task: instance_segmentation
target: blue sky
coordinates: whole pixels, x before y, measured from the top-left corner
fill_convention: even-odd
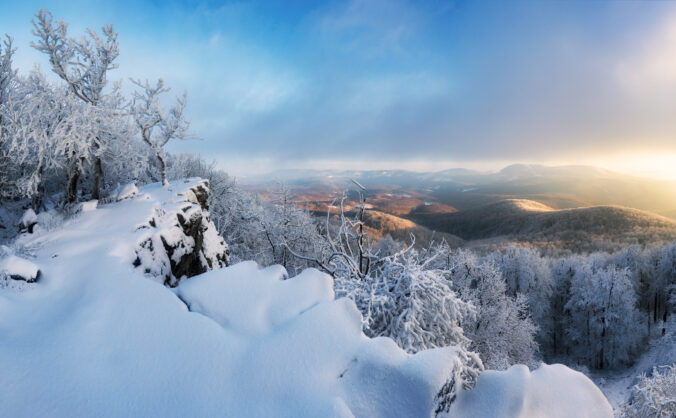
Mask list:
[[[25,72],[38,62],[46,71],[47,59],[29,47],[32,15],[43,6],[70,23],[70,35],[79,36],[86,27],[98,28],[105,23],[114,22],[121,43],[120,68],[111,74],[112,79],[162,77],[177,93],[187,89],[192,124],[202,140],[171,145],[172,151],[191,150],[215,159],[234,174],[294,167],[323,167],[439,169],[454,166],[493,168],[512,162],[587,163],[629,170],[654,168],[657,157],[666,168],[676,163],[676,3],[624,1],[531,1],[527,2],[362,0],[338,2],[260,1],[222,2],[212,1],[36,2],[28,0],[2,6],[0,30],[16,37],[18,67]]]

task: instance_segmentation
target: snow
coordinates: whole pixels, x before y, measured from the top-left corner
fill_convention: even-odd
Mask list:
[[[37,265],[23,258],[14,255],[10,255],[1,259],[0,260],[0,274],[3,274],[17,280],[24,280],[28,282],[36,281],[39,277],[40,271]]]
[[[449,417],[462,416],[513,417],[529,418],[546,417],[554,418],[559,417],[600,418],[613,416],[612,408],[600,390],[584,375],[559,364],[543,366],[531,372],[523,365],[513,366],[505,371],[485,371],[479,377],[474,390],[461,392],[450,410]]]
[[[314,269],[306,270],[291,280],[284,280],[288,274],[282,266],[274,266],[261,270],[256,263],[251,261],[240,263],[228,269],[212,271],[182,282],[177,289],[177,295],[190,306],[191,311],[201,313],[213,319],[223,326],[248,335],[263,335],[300,314],[320,302],[332,301],[334,297],[333,290],[333,283],[330,277]]]
[[[91,211],[96,209],[98,205],[98,200],[89,200],[91,201],[84,202],[80,204],[80,211],[85,212]]]
[[[43,274],[39,282],[19,293],[0,288],[0,416],[139,416],[412,417],[432,416],[435,397],[454,366],[458,356],[452,346],[407,355],[390,338],[367,338],[362,332],[362,318],[352,300],[334,298],[332,277],[310,268],[292,279],[280,265],[262,269],[251,261],[191,277],[172,289],[146,277],[134,265],[137,245],[148,233],[148,228],[138,228],[159,214],[171,214],[185,208],[185,192],[202,181],[194,178],[163,187],[159,183],[145,187],[132,197],[75,214],[59,227],[21,236],[13,245],[17,248],[31,248],[34,261],[7,255],[2,262],[13,269],[40,268]],[[484,372],[475,391],[460,393],[456,410],[461,417],[500,416],[516,411],[509,402],[522,398],[525,413],[584,410],[604,417],[607,401],[587,378],[562,366],[550,366],[529,374],[525,368],[513,368],[503,373]]]
[[[96,210],[79,213],[54,230],[21,237],[16,244],[35,248],[36,261],[44,275],[34,288],[20,293],[0,290],[0,410],[1,416],[342,416],[427,416],[433,408],[434,399],[453,357],[453,348],[441,349],[410,356],[385,339],[370,340],[361,333],[361,316],[349,299],[333,300],[332,279],[313,269],[287,281],[283,267],[260,269],[250,262],[196,276],[182,283],[176,290],[180,298],[168,288],[145,278],[133,265],[135,245],[145,232],[136,228],[161,208],[172,208],[183,200],[176,193],[195,185],[199,179],[163,187],[156,185],[145,187],[137,197],[99,206]],[[194,310],[190,312],[181,298]]]

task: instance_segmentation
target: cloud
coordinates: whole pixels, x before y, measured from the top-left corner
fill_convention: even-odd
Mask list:
[[[419,72],[388,74],[349,81],[339,103],[343,111],[350,112],[366,112],[381,114],[399,105],[408,104],[424,103],[431,100],[448,97],[451,93],[450,81],[442,76],[423,71]]]
[[[671,9],[647,36],[642,37],[632,52],[618,62],[616,75],[619,81],[629,90],[635,93],[644,92],[654,94],[655,90],[661,90],[666,88],[672,91],[676,88],[676,9]]]
[[[371,52],[377,50],[383,53],[403,50],[403,44],[413,38],[424,23],[425,17],[421,10],[406,2],[398,0],[350,0],[331,9],[319,17],[317,23],[320,33],[328,39],[341,44],[345,49]]]
[[[121,36],[120,68],[110,78],[162,78],[178,93],[188,89],[188,112],[198,133],[206,141],[174,144],[172,150],[195,150],[206,155],[236,155],[238,160],[325,162],[376,159],[382,161],[414,160],[418,161],[561,160],[626,151],[639,147],[676,152],[676,117],[676,7],[659,2],[637,4],[621,2],[454,2],[450,9],[437,1],[410,2],[402,0],[354,0],[312,5],[283,2],[231,2],[191,7],[181,3],[108,3],[99,15],[79,16],[75,6],[54,12],[72,23],[74,35],[82,28],[113,20]],[[17,13],[0,16],[0,25],[25,34],[16,41],[30,42],[30,12],[25,13],[23,27],[14,23]],[[37,59],[47,71],[46,58],[29,49],[16,55],[20,66],[29,70]]]

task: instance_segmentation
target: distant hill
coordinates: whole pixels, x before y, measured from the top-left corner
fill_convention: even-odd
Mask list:
[[[557,209],[604,205],[620,205],[662,214],[676,218],[676,182],[637,177],[591,166],[548,166],[532,164],[513,164],[497,172],[481,172],[463,169],[452,169],[434,172],[417,172],[401,170],[288,170],[248,179],[249,187],[259,191],[262,186],[272,184],[272,179],[283,180],[307,200],[318,200],[330,192],[334,195],[345,190],[354,190],[354,186],[350,179],[355,179],[367,188],[367,194],[381,197],[390,192],[392,201],[405,194],[424,202],[444,204],[462,210],[497,202],[509,198],[535,200]],[[411,203],[392,203],[393,210],[386,209],[381,201],[381,210],[399,215],[407,213],[405,207]]]
[[[465,240],[482,240],[503,237],[511,241],[528,242],[536,246],[556,246],[577,252],[599,249],[612,249],[631,244],[650,244],[676,240],[676,221],[645,211],[617,206],[599,206],[558,210],[538,202],[524,199],[506,199],[498,202],[454,213],[440,214],[413,214],[409,217],[415,222],[432,229],[456,235]]]
[[[433,172],[416,172],[401,170],[319,170],[288,170],[244,186],[266,198],[274,184],[269,178],[281,179],[291,188],[299,205],[323,216],[333,201],[347,191],[346,210],[354,207],[359,199],[353,178],[366,188],[363,194],[371,212],[370,231],[374,237],[390,236],[408,241],[410,231],[415,231],[419,243],[427,241],[421,237],[437,240],[441,234],[458,245],[496,247],[518,241],[526,245],[579,252],[617,249],[630,244],[650,245],[676,240],[676,182],[636,177],[592,166],[554,166],[515,164],[496,172],[483,172],[461,169],[455,169]]]
[[[366,210],[364,219],[368,234],[372,238],[379,239],[389,235],[393,238],[406,243],[411,243],[411,235],[415,235],[415,244],[419,247],[424,247],[429,245],[432,241],[437,242],[444,240],[452,247],[458,247],[463,245],[463,240],[457,236],[447,233],[438,231],[434,231],[424,226],[417,224],[410,220],[376,210]],[[354,216],[354,212],[350,212],[349,215]]]

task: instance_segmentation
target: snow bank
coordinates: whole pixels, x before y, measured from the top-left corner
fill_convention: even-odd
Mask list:
[[[584,375],[559,364],[554,365],[543,365],[531,373],[524,365],[513,366],[505,371],[485,371],[479,377],[474,390],[461,392],[450,410],[449,417],[538,417],[565,418],[570,417],[591,418],[614,417],[612,408],[600,390]]]
[[[187,303],[191,311],[201,313],[211,318],[223,326],[248,335],[262,335],[293,318],[320,302],[334,300],[333,283],[330,277],[314,269],[309,269],[290,280],[284,280],[287,276],[285,269],[280,266],[274,266],[261,270],[255,262],[244,262],[224,270],[210,272],[181,283],[177,289],[177,293],[182,300]]]
[[[265,393],[265,408],[257,409],[261,416],[285,415],[281,406],[292,401],[287,395],[294,394],[305,403],[294,406],[296,413],[300,414],[321,399],[330,407],[319,416],[332,415],[336,407],[342,416],[389,417],[429,416],[433,408],[434,398],[454,363],[455,350],[451,348],[427,351],[410,357],[388,338],[367,339],[361,331],[361,316],[353,302],[347,299],[334,300],[333,283],[329,276],[314,269],[308,269],[296,277],[286,280],[286,271],[280,266],[261,269],[253,262],[245,262],[225,269],[209,272],[181,283],[175,291],[192,311],[214,319],[223,329],[252,340],[240,367],[247,370],[244,374],[255,378],[256,384],[248,390]]]
[[[13,292],[0,288],[0,416],[150,416],[173,417],[193,416],[276,417],[430,417],[435,409],[435,397],[455,366],[458,353],[452,348],[428,350],[410,356],[386,338],[369,339],[362,332],[362,319],[352,300],[334,299],[332,278],[312,268],[291,279],[281,266],[261,269],[251,261],[191,277],[172,289],[143,277],[143,267],[134,267],[139,242],[158,235],[168,241],[180,213],[186,221],[199,212],[206,219],[206,185],[197,178],[163,187],[158,184],[145,187],[134,197],[81,212],[58,228],[21,236],[16,244],[31,251],[44,276],[27,291]],[[512,369],[505,374],[484,373],[475,392],[461,392],[456,410],[463,416],[506,416],[511,412],[537,413],[577,402],[603,417],[605,400],[587,379],[560,366],[552,366],[555,373]],[[519,393],[523,393],[521,409],[514,406]],[[184,246],[198,245],[183,237]]]

